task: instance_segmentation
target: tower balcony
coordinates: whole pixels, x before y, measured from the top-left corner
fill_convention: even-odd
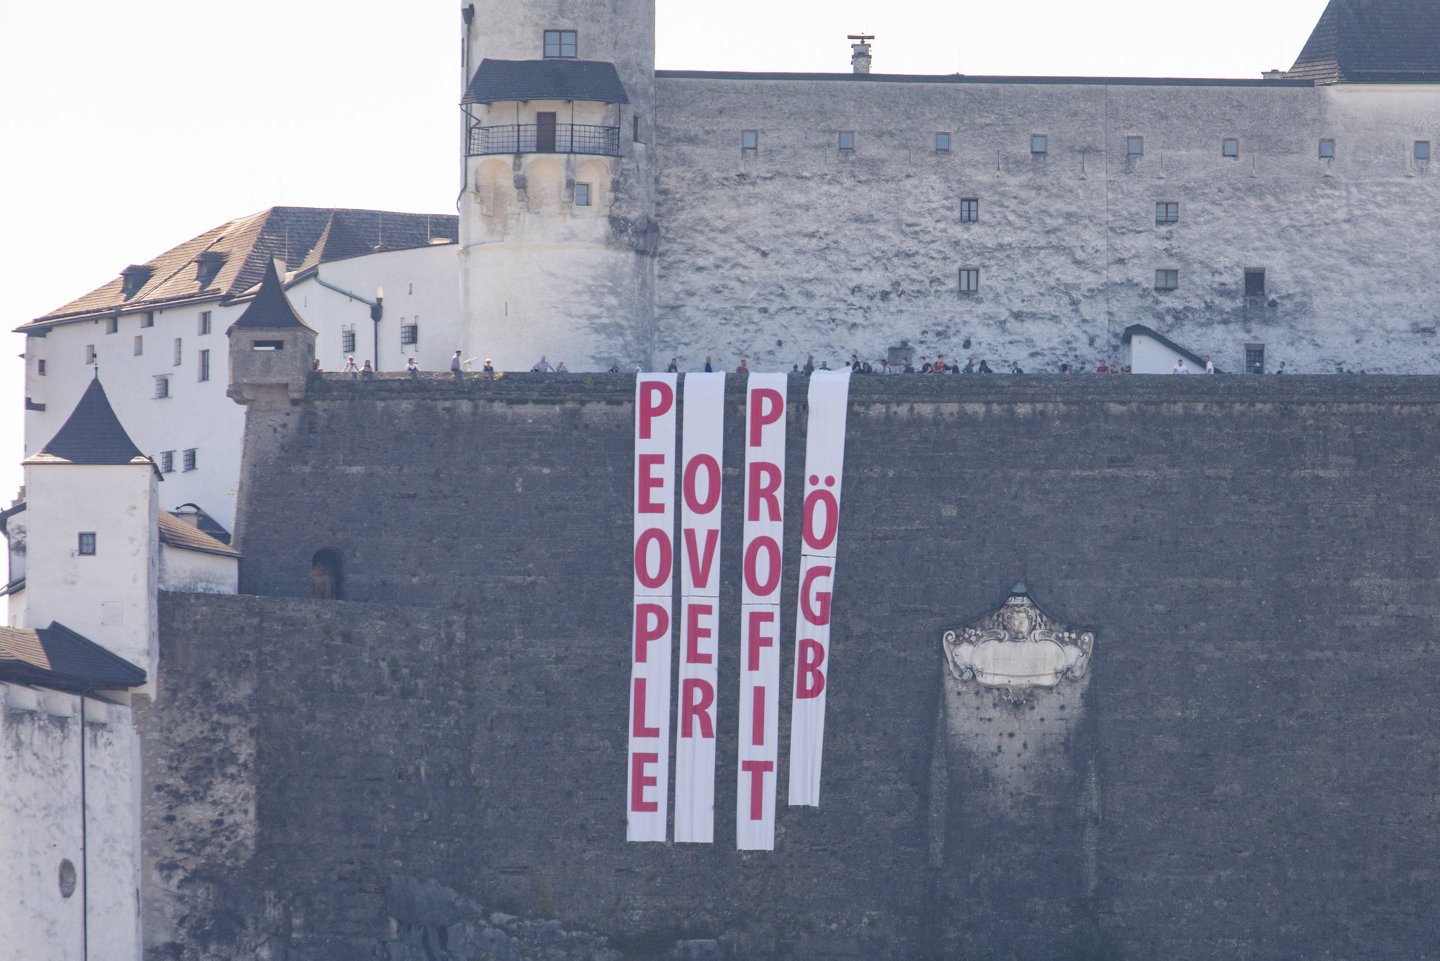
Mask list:
[[[620,156],[620,126],[562,123],[549,120],[542,113],[539,124],[470,125],[467,138],[467,156],[502,154],[533,153],[584,154],[607,156]]]

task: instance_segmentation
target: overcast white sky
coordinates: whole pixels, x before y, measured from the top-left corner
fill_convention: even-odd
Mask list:
[[[459,2],[435,0],[250,0],[222,5],[179,0],[14,0],[0,4],[0,409],[0,506],[7,506],[20,482],[23,339],[7,331],[108,281],[120,271],[225,221],[274,205],[341,206],[452,213],[457,180]],[[1292,64],[1327,0],[1010,0],[1004,3],[960,4],[952,0],[657,0],[657,64],[660,68],[847,72],[849,32],[875,33],[874,71],[887,73],[1245,77]]]

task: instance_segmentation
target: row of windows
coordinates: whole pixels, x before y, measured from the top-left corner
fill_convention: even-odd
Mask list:
[[[1221,142],[1221,157],[1237,160],[1240,156],[1240,138],[1223,138]],[[759,130],[741,130],[741,146],[743,151],[759,151]],[[1030,153],[1038,157],[1048,154],[1048,134],[1032,134],[1030,144]],[[838,131],[837,148],[846,154],[856,149],[856,135],[854,131]],[[1126,136],[1126,156],[1139,157],[1144,155],[1144,136]],[[941,131],[934,134],[934,150],[938,153],[950,152],[953,142],[952,133]],[[1336,155],[1336,141],[1332,138],[1321,138],[1318,143],[1318,158],[1323,159],[1334,159]],[[1412,153],[1413,159],[1418,162],[1428,162],[1431,154],[1429,141],[1414,141]]]
[[[189,472],[197,469],[198,448],[184,449],[181,454],[182,471]],[[162,473],[173,473],[175,469],[175,450],[161,452],[158,459],[159,467]]]
[[[197,330],[197,335],[207,335],[212,332],[213,322],[211,311],[201,311],[198,317]],[[117,334],[119,327],[119,316],[112,316],[105,319],[106,329],[106,334]],[[140,315],[140,327],[145,328],[150,328],[154,326],[154,315],[150,311]]]
[[[196,354],[197,372],[197,381],[201,382],[210,381],[211,367],[209,349],[200,349]],[[156,375],[157,397],[169,396],[168,387],[169,375]],[[183,359],[183,340],[177,337],[174,342],[173,359],[173,366],[181,366]],[[95,344],[86,344],[85,349],[85,366],[94,366],[97,362],[97,352]],[[134,346],[134,353],[137,357],[143,354],[143,338],[137,335]],[[42,359],[37,362],[37,373],[41,376],[47,375],[47,362]],[[163,379],[167,385],[164,393],[160,393],[159,383]]]
[[[341,354],[352,355],[356,352],[357,344],[357,336],[354,324],[342,325],[341,336]],[[402,323],[400,327],[400,343],[402,347],[418,345],[419,337],[419,326],[417,321],[416,323]]]
[[[1249,298],[1265,297],[1265,268],[1247,268],[1244,272],[1244,282],[1245,296]],[[958,290],[960,294],[974,294],[980,291],[980,268],[963,267],[958,270]],[[1179,270],[1171,268],[1161,268],[1155,270],[1154,288],[1158,291],[1171,291],[1179,288]]]

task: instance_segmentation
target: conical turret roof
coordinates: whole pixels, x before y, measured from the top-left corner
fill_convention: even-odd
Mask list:
[[[309,329],[295,311],[285,295],[273,261],[268,264],[259,289],[248,308],[233,324],[231,328],[277,330],[294,328]]]
[[[63,463],[96,465],[149,464],[150,460],[141,453],[120,423],[97,376],[90,383],[71,415],[51,440],[32,456],[26,459],[25,463]]]

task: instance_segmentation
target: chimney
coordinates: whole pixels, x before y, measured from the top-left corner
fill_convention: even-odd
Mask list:
[[[871,44],[868,42],[874,39],[874,35],[857,34],[859,35],[848,35],[848,39],[852,41],[851,48],[852,52],[851,61],[854,74],[869,74],[871,65]]]

